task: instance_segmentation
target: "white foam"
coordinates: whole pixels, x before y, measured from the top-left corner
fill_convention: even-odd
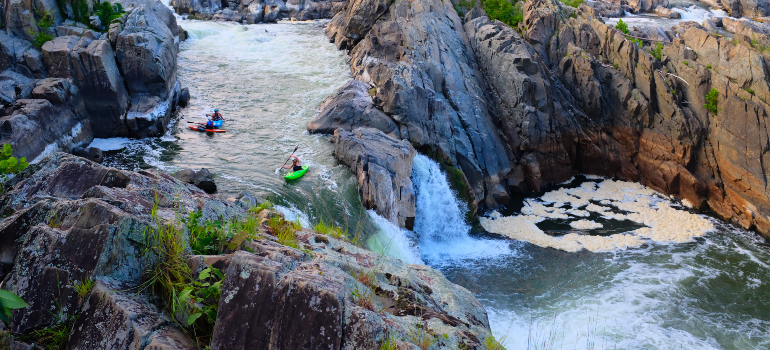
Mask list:
[[[619,181],[605,180],[597,185],[592,182],[583,183],[580,187],[571,189],[561,189],[549,192],[536,200],[527,200],[521,211],[522,215],[503,217],[495,212],[488,218],[480,218],[481,225],[489,232],[500,234],[516,240],[526,241],[539,246],[553,248],[573,252],[585,249],[594,252],[608,251],[640,246],[646,242],[644,238],[663,243],[679,243],[691,241],[695,237],[701,237],[714,228],[712,222],[706,218],[672,207],[666,197],[640,184]],[[565,204],[575,207],[585,205],[585,210],[601,214],[605,219],[630,220],[648,226],[627,233],[615,234],[608,236],[591,236],[572,233],[557,238],[546,234],[534,224],[547,219],[564,219],[566,210],[558,207]],[[573,228],[584,230],[600,228],[602,224],[587,220],[580,220],[569,223]],[[597,205],[588,201],[597,201],[609,205]],[[618,213],[613,210],[627,211],[629,214]]]
[[[405,263],[416,264],[424,264],[420,256],[416,243],[416,239],[412,233],[395,225],[372,210],[367,211],[369,216],[380,229],[373,235],[367,239],[367,246],[373,251],[399,259]]]
[[[274,209],[284,215],[285,220],[290,221],[298,221],[303,228],[311,228],[310,220],[307,215],[294,206],[292,205],[288,207],[279,205],[275,205]]]
[[[94,138],[89,147],[97,148],[103,151],[113,151],[120,150],[124,148],[133,141],[129,139],[124,137],[117,137],[115,138]]]

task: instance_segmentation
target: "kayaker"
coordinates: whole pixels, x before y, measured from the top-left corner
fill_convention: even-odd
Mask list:
[[[297,171],[302,170],[301,162],[297,156],[293,155],[291,155],[290,158],[292,158],[292,164],[291,164],[287,166],[283,166],[283,168],[288,169],[292,168],[292,171]]]
[[[214,113],[211,116],[212,120],[215,121],[223,120],[223,117],[221,113],[220,114],[218,109],[214,109]]]
[[[206,123],[206,129],[214,129],[213,121],[212,120],[212,116],[208,116],[208,119]]]

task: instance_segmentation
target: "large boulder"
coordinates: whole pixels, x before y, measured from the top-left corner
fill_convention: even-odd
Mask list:
[[[37,24],[41,17],[46,14],[50,15],[55,25],[61,24],[62,20],[58,4],[56,0],[9,0],[5,2],[7,6],[4,13],[4,22],[8,33],[22,38],[29,41],[33,40],[35,35],[40,29]]]
[[[356,174],[362,203],[365,207],[373,209],[379,214],[399,226],[411,228],[414,222],[415,210],[415,196],[414,187],[411,181],[412,162],[417,153],[408,141],[395,139],[382,133],[382,131],[370,128],[359,128],[351,132],[340,129],[336,130],[333,138],[335,159],[348,166]]]
[[[335,94],[329,96],[319,107],[320,111],[308,124],[308,131],[312,133],[319,133],[330,134],[339,128],[349,131],[359,127],[369,127],[377,129],[395,138],[400,138],[399,126],[393,120],[380,110],[374,107],[372,96],[376,89],[363,82],[356,80],[351,80],[337,90]]]
[[[0,128],[3,132],[3,142],[9,142],[14,150],[14,155],[18,157],[25,157],[30,161],[36,161],[52,152],[61,150],[70,152],[76,148],[87,146],[93,139],[90,119],[79,90],[66,79],[56,78],[50,78],[37,81],[29,99],[20,99],[16,101],[10,116],[0,118]]]

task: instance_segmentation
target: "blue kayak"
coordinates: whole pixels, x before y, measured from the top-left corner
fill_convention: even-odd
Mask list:
[[[218,129],[222,127],[224,120],[222,119],[223,120],[214,121],[212,122],[214,127]]]

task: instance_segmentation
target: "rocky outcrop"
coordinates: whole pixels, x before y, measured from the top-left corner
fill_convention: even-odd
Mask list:
[[[338,1],[322,0],[301,1],[295,0],[282,1],[272,0],[230,0],[226,1],[196,0],[172,0],[171,4],[179,15],[187,14],[200,19],[211,19],[223,21],[231,21],[249,24],[259,23],[263,22],[268,23],[283,19],[290,20],[313,20],[330,18],[342,8],[347,1],[343,0]]]
[[[3,281],[0,287],[20,295],[30,306],[14,311],[8,329],[15,334],[45,328],[78,315],[66,344],[69,349],[145,348],[158,349],[199,349],[157,299],[140,287],[157,260],[146,248],[148,232],[164,222],[175,222],[180,214],[201,210],[201,220],[229,220],[246,215],[245,207],[213,197],[162,172],[133,172],[104,167],[81,158],[57,152],[8,181],[0,208],[8,216],[0,222],[0,259]],[[399,260],[373,253],[341,240],[306,229],[295,231],[292,247],[280,244],[268,222],[281,216],[265,209],[258,214],[259,234],[225,255],[186,256],[194,276],[210,264],[224,273],[211,342],[211,349],[291,349],[298,348],[365,349],[378,348],[388,335],[403,348],[414,348],[408,335],[421,328],[435,339],[434,349],[479,348],[490,331],[485,310],[469,291],[448,281],[441,273],[426,266],[405,264]],[[76,286],[89,279],[96,280],[92,291],[79,295]]]
[[[386,135],[379,130],[368,128],[358,128],[351,132],[340,129],[336,130],[332,139],[335,159],[350,167],[356,175],[362,203],[367,209],[373,209],[379,214],[395,224],[411,229],[414,223],[415,211],[415,190],[410,178],[412,170],[412,162],[417,153],[408,141],[396,139]]]
[[[208,193],[216,193],[217,187],[211,174],[206,168],[202,168],[201,170],[197,171],[190,169],[185,169],[181,170],[174,174],[175,178],[181,181],[192,184]]]
[[[350,50],[353,78],[363,83],[350,83],[326,101],[308,129],[327,133],[334,125],[348,130],[360,126],[373,126],[410,142],[417,148],[428,147],[464,172],[479,203],[489,207],[506,202],[510,193],[538,191],[545,185],[563,182],[576,173],[599,174],[633,180],[682,197],[699,209],[709,207],[730,221],[770,234],[770,199],[764,191],[768,180],[763,159],[768,147],[763,136],[766,102],[770,97],[767,57],[761,53],[770,32],[764,23],[726,18],[715,24],[735,33],[733,42],[688,21],[671,28],[636,28],[632,35],[650,39],[641,47],[595,17],[607,10],[591,3],[576,10],[553,0],[526,1],[523,25],[515,29],[488,19],[478,9],[469,12],[461,29],[455,13],[439,4],[414,2],[410,6],[367,1],[350,4],[328,24],[327,33],[338,48]],[[706,95],[713,87],[718,93],[716,110],[705,109]],[[646,13],[666,3],[642,2],[627,4]],[[380,111],[393,120],[400,133],[391,132],[388,123],[372,122],[380,119]],[[452,125],[446,139],[434,137],[441,127]],[[469,118],[466,107],[474,105],[477,119]],[[470,140],[471,147],[457,147],[464,140]],[[447,110],[457,115],[457,119],[444,117]],[[450,108],[442,108],[442,101],[449,101]],[[442,25],[455,30],[442,31]],[[460,87],[453,81],[464,81]]]
[[[466,34],[451,3],[431,0],[396,1],[365,0],[351,3],[328,23],[327,33],[338,48],[350,50],[352,77],[373,87],[372,105],[391,118],[398,127],[400,137],[417,147],[429,147],[447,163],[462,169],[473,191],[475,201],[491,207],[508,202],[508,193],[503,183],[505,175],[510,172],[509,151],[496,131],[495,121],[487,100],[487,87],[468,44]]]
[[[356,80],[350,80],[334,94],[328,97],[319,107],[320,111],[308,124],[307,128],[312,133],[332,133],[339,128],[349,131],[359,127],[369,127],[377,129],[394,138],[400,139],[400,133],[399,128],[395,121],[380,110],[373,106],[373,95],[376,89],[363,82]]]
[[[5,16],[12,15],[11,10],[26,14],[32,8],[30,19],[33,25],[42,12],[33,10],[48,9],[51,4],[57,9],[55,14],[51,12],[55,27],[48,29],[55,38],[37,49],[17,31],[26,28],[20,24],[7,27],[10,35],[0,34],[0,118],[9,119],[13,115],[20,115],[21,106],[14,107],[18,100],[34,99],[32,89],[47,77],[67,79],[72,85],[62,101],[49,101],[55,108],[46,108],[45,104],[28,105],[25,110],[35,109],[35,113],[27,113],[24,121],[15,116],[13,129],[5,125],[2,138],[12,143],[16,155],[38,160],[53,151],[82,152],[85,140],[114,137],[142,137],[159,135],[166,131],[171,116],[183,92],[177,79],[176,62],[180,30],[172,11],[158,1],[136,0],[119,0],[127,13],[110,24],[108,34],[85,29],[85,25],[60,18],[57,1],[28,1],[24,0],[6,8]],[[75,126],[70,120],[77,120],[83,127],[67,137],[63,129]],[[24,18],[16,16],[14,20],[19,21]],[[43,127],[35,132],[34,127]]]
[[[758,0],[718,0],[721,5],[734,17],[738,18],[743,17],[758,18],[770,15],[770,5],[766,1]]]

